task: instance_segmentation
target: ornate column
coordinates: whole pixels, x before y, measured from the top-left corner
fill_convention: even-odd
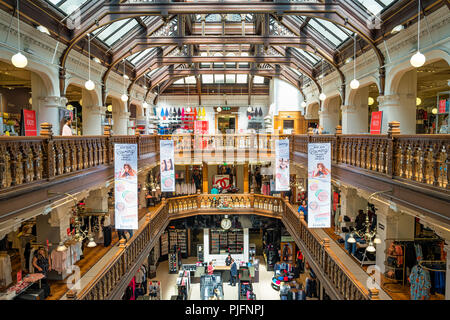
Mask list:
[[[48,123],[52,124],[53,132],[57,135],[61,135],[61,131],[62,125],[61,123],[62,119],[60,115],[59,108],[65,108],[67,101],[66,97],[52,96],[42,97],[38,98],[38,103],[37,122],[39,125],[43,123]]]
[[[359,89],[352,99],[353,101],[347,105],[341,105],[342,115],[342,134],[351,134],[368,133],[368,106],[369,86]]]
[[[114,135],[127,135],[128,133],[128,121],[130,114],[130,112],[113,112],[113,126],[112,130]],[[114,110],[114,105],[113,108]]]
[[[379,111],[383,111],[382,122],[382,133],[386,134],[388,130],[388,126],[389,122],[396,121],[400,122],[400,131],[404,134],[415,134],[416,130],[416,99],[415,95],[411,94],[395,94],[389,95],[379,96],[377,99],[379,103]]]
[[[321,111],[319,111],[319,125],[322,126],[323,130],[329,134],[334,134],[336,126],[339,125],[339,99],[335,98],[332,98],[324,104]]]
[[[83,127],[82,131],[83,135],[103,135],[102,124],[102,118],[105,114],[105,107],[101,106],[83,106],[82,111],[83,123]]]

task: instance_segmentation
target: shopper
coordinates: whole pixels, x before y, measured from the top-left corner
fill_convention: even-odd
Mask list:
[[[366,214],[365,216],[364,210],[359,210],[358,213],[357,217],[355,218],[356,230],[359,231],[365,228]]]
[[[62,130],[62,136],[70,136],[74,135],[72,133],[71,125],[72,121],[70,117],[66,117],[65,119],[65,123]]]
[[[122,229],[117,229],[118,236],[119,238],[119,243],[121,239],[124,239],[126,243],[127,239],[126,234],[125,235],[126,230]]]
[[[230,278],[230,285],[234,286],[236,285],[237,269],[237,265],[233,258],[232,260],[231,258]]]
[[[45,277],[41,280],[41,284],[44,290],[45,297],[51,296],[50,286],[49,285],[47,279],[47,275],[48,271],[51,271],[51,264],[50,264],[43,247],[40,247],[34,257],[32,263],[35,269],[38,273],[42,273]]]
[[[225,260],[225,262],[226,266],[230,266],[232,262],[233,259],[232,258],[230,253]]]
[[[302,202],[298,209],[298,213],[303,212],[305,222],[308,223],[308,211],[307,204],[306,200],[302,200]]]
[[[214,269],[212,261],[210,261],[207,269],[208,273],[208,275],[213,275]]]
[[[219,194],[219,191],[217,187],[217,184],[214,184],[212,189],[211,190],[211,194]]]

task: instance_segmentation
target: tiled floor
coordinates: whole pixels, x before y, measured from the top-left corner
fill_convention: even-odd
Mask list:
[[[273,271],[267,271],[264,263],[264,259],[260,258],[261,264],[260,263],[259,283],[253,283],[253,289],[257,300],[280,300],[279,292],[275,290],[271,287],[271,280],[273,275]],[[168,274],[168,261],[161,261],[157,269],[156,277],[149,281],[161,281],[161,293],[163,300],[170,300],[171,296],[177,294],[176,282],[177,274]],[[225,300],[238,300],[238,285],[234,286],[230,286],[228,283],[224,283],[223,286]],[[195,283],[191,285],[190,300],[200,300],[200,283]],[[191,258],[185,259],[182,261],[187,264],[196,262],[195,256]]]

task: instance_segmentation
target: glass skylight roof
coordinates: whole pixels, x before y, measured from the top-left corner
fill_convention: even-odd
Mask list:
[[[376,15],[389,6],[395,2],[397,0],[357,0],[356,2],[363,6],[366,9],[371,13]]]
[[[47,0],[56,7],[63,11],[65,14],[69,15],[79,8],[85,3],[89,0]]]
[[[156,48],[150,48],[143,51],[138,52],[134,54],[127,58],[127,60],[131,63],[136,66],[136,65],[150,54],[155,51],[156,51]]]

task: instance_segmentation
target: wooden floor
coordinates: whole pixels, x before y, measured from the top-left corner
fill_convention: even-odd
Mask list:
[[[397,284],[392,283],[392,280],[385,277],[381,273],[381,286],[388,295],[394,300],[410,300],[410,288],[408,284],[402,285],[401,283]],[[324,228],[323,230],[346,252],[345,248],[345,244],[338,242],[339,236],[334,233],[334,228]],[[440,294],[430,295],[430,300],[445,300],[445,296]],[[349,255],[353,260],[359,264],[360,262],[356,259],[353,256]],[[361,267],[366,271],[369,266],[365,265]]]

